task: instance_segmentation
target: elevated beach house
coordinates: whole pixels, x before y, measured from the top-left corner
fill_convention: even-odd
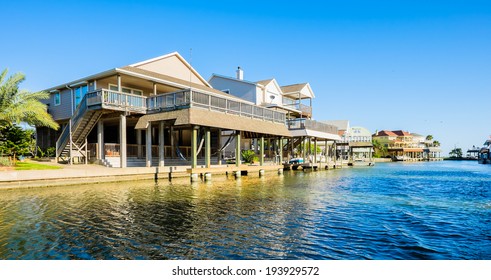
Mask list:
[[[394,161],[429,161],[442,160],[441,154],[441,150],[437,141],[430,141],[425,139],[425,137],[419,134],[401,130],[396,130],[392,131],[386,130],[377,131],[372,137],[386,147],[388,153]]]
[[[49,112],[62,128],[58,131],[37,127],[38,145],[43,148],[56,147],[56,156],[58,160],[70,163],[77,162],[96,162],[111,167],[189,165],[193,168],[199,164],[208,167],[214,162],[219,163],[225,145],[234,142],[239,156],[242,139],[262,139],[266,138],[278,140],[291,135],[286,124],[286,112],[277,108],[268,108],[251,101],[215,89],[177,52],[122,67],[112,69],[49,88],[50,98],[47,102]],[[228,139],[221,139],[225,134]],[[241,160],[236,160],[238,166]]]
[[[306,164],[317,164],[320,159],[317,154],[312,152],[317,150],[317,142],[336,141],[340,140],[337,127],[332,125],[321,123],[313,120],[312,107],[315,96],[313,91],[309,83],[302,83],[282,86],[273,78],[253,82],[244,79],[244,71],[239,67],[236,72],[236,77],[213,74],[208,82],[215,88],[227,93],[231,96],[239,97],[263,108],[284,113],[286,118],[286,125],[290,134],[288,138],[283,138],[281,141],[272,143],[269,140],[265,145],[268,152],[267,156],[275,158],[279,157],[286,158],[288,163],[293,159],[297,162],[302,162]],[[257,149],[262,146],[257,140],[252,137],[249,142],[243,142],[248,148]]]

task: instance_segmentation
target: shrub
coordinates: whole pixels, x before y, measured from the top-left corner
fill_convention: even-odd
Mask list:
[[[11,166],[12,164],[8,157],[0,157],[0,166]]]
[[[259,160],[257,156],[256,155],[253,150],[245,150],[241,152],[241,154],[242,158],[245,163],[253,163],[258,161]]]

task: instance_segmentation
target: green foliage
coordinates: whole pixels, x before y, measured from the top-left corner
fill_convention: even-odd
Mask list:
[[[435,147],[439,147],[440,146],[440,142],[436,140],[434,141],[433,142],[433,146]]]
[[[433,140],[433,136],[431,135],[427,135],[426,138],[427,141],[429,141]]]
[[[37,154],[36,152],[37,157],[43,158],[46,157],[54,157],[55,153],[55,147],[48,147],[48,148],[44,150],[39,147],[37,147]]]
[[[39,101],[41,100],[49,98],[49,93],[44,91],[35,92],[31,92],[19,89],[19,84],[25,80],[25,76],[23,74],[19,73],[14,74],[7,78],[7,69],[6,69],[0,73],[0,128],[9,126],[23,122],[33,126],[46,126],[57,130],[60,126],[54,121],[47,111],[47,106]]]
[[[253,163],[259,161],[259,159],[256,155],[253,150],[244,150],[241,152],[241,156],[244,162],[247,163]]]
[[[17,156],[21,156],[32,155],[35,150],[35,140],[33,136],[34,132],[33,130],[24,130],[16,125],[10,125],[0,129],[0,154],[16,157]]]
[[[15,170],[38,170],[57,169],[61,169],[61,167],[57,166],[43,164],[31,162],[17,162],[16,167],[15,165]]]
[[[454,148],[449,154],[451,158],[462,158],[463,154],[462,149],[460,148]]]
[[[374,150],[374,152],[373,156],[376,158],[380,158],[385,157],[388,155],[388,151],[386,146],[379,142],[378,140],[374,139],[372,142]]]
[[[9,158],[7,157],[0,157],[0,166],[11,166],[12,164]]]

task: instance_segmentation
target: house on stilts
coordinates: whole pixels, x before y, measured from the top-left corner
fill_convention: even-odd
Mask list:
[[[37,141],[40,148],[56,147],[56,161],[70,163],[96,163],[109,167],[157,166],[161,167],[186,166],[192,174],[196,168],[205,169],[224,164],[225,157],[233,157],[235,162],[228,167],[238,170],[241,165],[240,155],[242,150],[252,148],[260,155],[258,165],[277,168],[294,156],[294,150],[307,141],[338,140],[336,126],[323,125],[312,120],[312,103],[313,93],[308,84],[280,87],[274,79],[255,83],[256,92],[239,91],[233,85],[219,86],[213,77],[207,82],[178,52],[166,55],[122,67],[112,69],[49,88],[50,97],[46,102],[49,112],[62,128],[57,131],[42,127],[37,128]],[[303,148],[303,155],[306,159],[308,153]],[[318,157],[313,157],[312,163],[316,163]],[[245,83],[240,79],[235,79],[237,83]],[[304,104],[305,100],[309,100],[309,105]]]

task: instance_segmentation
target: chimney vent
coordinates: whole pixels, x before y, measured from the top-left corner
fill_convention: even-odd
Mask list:
[[[243,80],[243,71],[240,66],[239,66],[237,70],[236,71],[236,78],[239,80]]]

